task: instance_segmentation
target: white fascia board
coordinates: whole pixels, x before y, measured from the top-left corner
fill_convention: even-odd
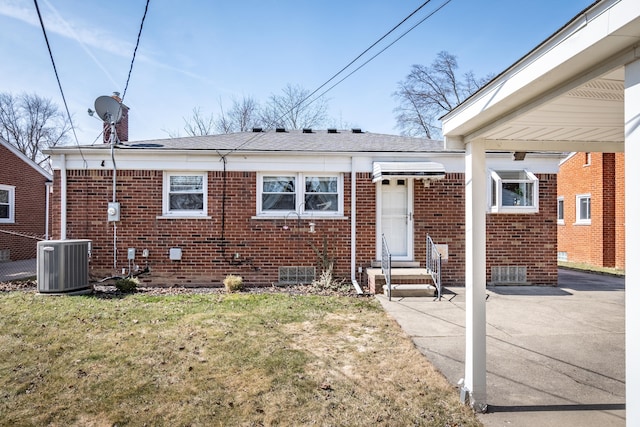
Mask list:
[[[569,24],[527,56],[484,87],[457,108],[442,118],[443,134],[453,140],[458,137],[467,135],[505,114],[539,97],[565,82],[589,71],[613,56],[629,49],[640,40],[640,3],[636,0],[610,0],[599,3]]]
[[[274,171],[313,172],[351,172],[353,166],[356,172],[372,173],[373,162],[437,162],[443,165],[447,173],[465,173],[464,152],[440,152],[438,153],[377,153],[327,154],[309,153],[284,155],[271,153],[265,154],[235,154],[227,158],[227,171],[243,171],[266,172]],[[218,155],[196,151],[186,152],[158,152],[136,151],[120,152],[116,150],[115,155],[117,169],[122,170],[204,171],[223,171],[224,164]],[[111,170],[113,166],[109,149],[84,153],[84,159],[77,153],[67,153],[64,157],[66,161],[66,169],[75,170],[87,169],[92,170]],[[504,158],[512,161],[512,153],[489,153],[487,155],[487,161],[493,158]],[[557,165],[561,158],[547,155],[541,161]],[[53,169],[61,169],[60,156],[52,156]],[[528,154],[525,162],[514,162],[514,167],[519,168],[521,164],[526,163],[536,155]]]

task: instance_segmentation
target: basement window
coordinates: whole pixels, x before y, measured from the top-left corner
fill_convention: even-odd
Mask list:
[[[315,267],[295,266],[289,266],[285,267],[279,267],[279,284],[285,285],[311,284],[315,279]]]
[[[15,211],[15,187],[6,185],[0,185],[0,223],[14,223]]]
[[[163,179],[163,216],[170,217],[199,217],[206,216],[207,210],[207,173],[203,172],[196,173],[188,172],[165,172]]]
[[[303,216],[337,216],[343,214],[343,178],[341,174],[318,174],[296,173],[285,173],[274,175],[258,175],[258,183],[257,212],[259,216],[286,215],[293,212]]]
[[[535,175],[527,170],[498,171],[490,170],[489,199],[489,204],[490,212],[495,213],[537,213],[539,209],[538,179]]]

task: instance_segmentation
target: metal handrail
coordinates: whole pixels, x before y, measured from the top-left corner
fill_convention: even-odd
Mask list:
[[[381,255],[381,264],[382,272],[384,276],[388,292],[388,297],[391,301],[391,254],[389,250],[385,236],[382,233],[381,246],[382,244]]]
[[[440,301],[442,296],[441,285],[441,275],[442,255],[439,251],[437,247],[429,235],[427,233],[426,248],[427,246],[426,255],[426,267],[433,280],[436,287],[437,293],[436,299]]]

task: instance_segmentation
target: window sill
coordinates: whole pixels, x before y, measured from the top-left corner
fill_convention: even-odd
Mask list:
[[[349,217],[342,215],[337,215],[333,216],[325,215],[301,215],[299,219],[302,221],[329,220],[345,220]],[[287,217],[284,215],[260,215],[251,217],[252,220],[285,220],[289,221],[294,222],[298,220],[298,216],[292,214]]]
[[[558,220],[557,223],[557,225],[565,225],[565,224],[564,220]]]
[[[540,209],[533,207],[529,208],[508,208],[496,209],[492,209],[487,213],[494,214],[536,214],[540,211],[538,210]]]
[[[576,222],[572,224],[575,226],[590,226],[591,224],[591,222],[589,221],[586,221],[582,222]]]
[[[168,220],[175,219],[212,219],[212,217],[211,216],[199,215],[165,215],[161,216],[156,216],[156,219],[170,219]]]

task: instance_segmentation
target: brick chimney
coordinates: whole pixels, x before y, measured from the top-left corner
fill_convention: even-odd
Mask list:
[[[120,122],[116,123],[116,133],[119,141],[124,142],[128,141],[128,117],[129,107],[122,103],[119,92],[113,92],[112,98],[119,102],[122,106],[122,117]],[[105,122],[103,126],[103,143],[110,143],[111,128],[110,123]]]

